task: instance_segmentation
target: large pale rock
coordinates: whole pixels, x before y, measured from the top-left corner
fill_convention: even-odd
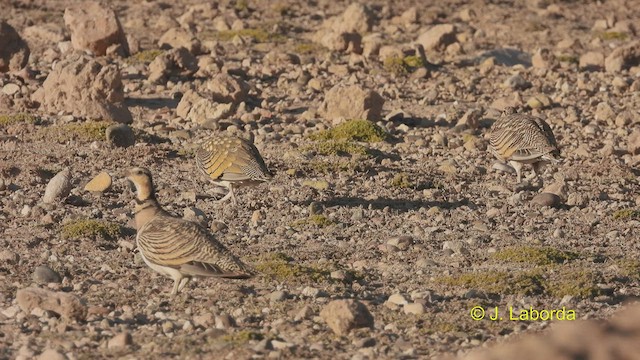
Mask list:
[[[20,36],[15,29],[4,20],[0,20],[0,72],[18,71],[26,66],[30,55],[30,50],[27,44]]]
[[[56,313],[67,320],[85,320],[87,313],[87,307],[81,303],[79,298],[72,294],[61,292],[55,292],[43,289],[30,287],[23,289],[17,291],[16,297],[18,304],[22,311],[28,314],[34,309],[38,308]]]
[[[103,192],[107,190],[111,187],[112,183],[112,179],[110,175],[106,172],[102,172],[99,174],[86,184],[84,188],[86,191],[95,192]]]
[[[169,29],[158,41],[158,46],[162,49],[178,48],[182,47],[188,50],[192,55],[199,55],[203,53],[201,43],[194,34],[183,28],[178,27]]]
[[[579,65],[580,69],[590,71],[598,71],[603,69],[604,63],[604,55],[600,52],[591,51],[581,55],[579,61]]]
[[[41,110],[52,113],[66,112],[78,117],[84,117],[99,120],[110,120],[122,123],[132,123],[132,116],[124,102],[124,92],[120,73],[116,65],[104,63],[104,59],[93,59],[83,54],[75,54],[57,64],[45,81],[42,87],[33,94],[33,99],[41,104]]]
[[[416,42],[420,44],[428,51],[442,51],[449,45],[456,41],[456,27],[451,24],[440,24],[434,26],[419,36]]]
[[[120,45],[123,51],[123,55],[128,56],[129,52],[126,37],[115,12],[111,9],[93,1],[83,1],[65,9],[64,17],[64,21],[71,34],[71,39],[73,47],[78,50],[89,51],[98,56],[102,56],[106,54],[109,47],[113,45]]]
[[[332,50],[339,51],[344,51],[350,49],[354,52],[361,53],[362,35],[371,31],[374,21],[374,17],[372,11],[365,5],[354,3],[345,9],[343,14],[325,20],[318,31],[313,35],[312,40]]]
[[[192,76],[198,69],[198,61],[185,47],[179,47],[165,52],[154,59],[149,66],[149,82],[154,83],[163,83],[173,76]]]
[[[326,94],[325,98],[319,110],[322,115],[331,120],[340,119],[363,119],[377,121],[381,119],[381,111],[384,103],[384,99],[379,94],[372,90],[366,90],[357,85],[344,86],[339,84],[330,89]]]
[[[177,107],[176,112],[178,116],[202,124],[208,121],[215,121],[226,118],[234,113],[238,105],[242,102],[246,100],[249,88],[248,84],[227,74],[218,74],[206,84],[206,90],[197,92],[189,90],[185,93]]]
[[[618,72],[632,67],[640,65],[640,41],[636,41],[616,49],[605,59],[604,63],[606,72]]]
[[[72,186],[71,181],[70,168],[66,168],[60,172],[53,177],[46,186],[45,193],[43,197],[43,203],[53,203],[58,199],[62,199],[66,197],[69,193]]]
[[[334,300],[327,304],[320,312],[320,316],[337,335],[346,335],[353,329],[367,327],[373,327],[374,323],[373,317],[365,305],[357,300],[350,299],[346,300]]]

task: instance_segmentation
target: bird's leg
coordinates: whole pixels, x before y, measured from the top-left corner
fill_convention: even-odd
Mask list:
[[[522,181],[522,166],[524,166],[520,163],[515,161],[509,161],[509,164],[513,167],[516,172],[517,176],[517,183],[521,183]]]
[[[184,277],[180,282],[178,288],[178,292],[182,291],[183,288],[189,283],[191,278],[189,277]]]
[[[171,294],[173,296],[177,295],[177,294],[179,291],[179,286],[182,280],[182,278],[174,278],[174,285],[172,289]]]
[[[217,203],[222,203],[228,200],[233,197],[233,193],[232,188],[231,186],[229,189],[229,192],[222,198],[218,200],[217,199]]]
[[[230,186],[230,191],[232,202],[235,208],[236,207],[238,206],[237,201],[233,190],[233,186]]]

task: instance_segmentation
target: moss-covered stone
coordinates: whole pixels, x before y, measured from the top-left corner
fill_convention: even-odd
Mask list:
[[[12,125],[20,123],[28,123],[33,124],[37,123],[39,119],[31,114],[23,113],[15,113],[17,114],[4,115],[0,115],[0,127]]]
[[[417,56],[407,56],[403,58],[396,56],[391,56],[386,58],[383,62],[383,66],[386,71],[393,74],[400,75],[410,73],[421,67],[425,65],[421,57]]]
[[[632,209],[624,209],[616,211],[613,214],[613,219],[617,220],[621,220],[634,219],[640,218],[640,210]]]
[[[291,225],[291,227],[296,228],[302,228],[312,226],[320,228],[326,227],[334,224],[335,223],[324,215],[320,214],[313,214],[306,218],[295,220]]]
[[[39,136],[46,139],[62,143],[72,140],[87,142],[106,140],[106,129],[115,123],[106,121],[87,121],[80,123],[72,123],[61,125],[51,126],[43,128],[38,131]]]
[[[380,127],[368,120],[348,120],[333,128],[310,135],[310,138],[316,140],[340,140],[366,142],[377,142],[384,141],[387,137],[387,133]]]
[[[369,151],[367,147],[364,146],[351,141],[337,140],[328,140],[324,141],[317,141],[310,145],[306,146],[303,150],[308,151],[312,151],[320,155],[368,155]]]
[[[579,63],[579,59],[577,56],[573,55],[563,54],[559,54],[561,55],[556,56],[556,59],[561,62],[575,63],[575,64]]]
[[[502,294],[532,295],[542,293],[544,289],[542,276],[536,272],[513,272],[491,271],[478,272],[468,273],[457,276],[448,276],[436,278],[435,282],[445,285],[459,288],[480,290],[491,293]]]
[[[399,172],[401,173],[396,174],[390,183],[391,186],[397,188],[416,188],[415,184],[411,181],[410,182],[409,176],[408,174],[404,172]]]
[[[616,265],[618,266],[620,275],[628,278],[632,280],[640,280],[640,261],[635,259],[624,259],[616,261]]]
[[[310,42],[302,42],[297,44],[293,47],[293,51],[297,54],[305,55],[308,54],[313,54],[325,51],[329,50],[328,49],[321,45],[316,43]]]
[[[602,276],[597,272],[589,270],[584,270],[563,270],[549,277],[545,284],[545,293],[556,298],[561,298],[567,295],[579,298],[592,298],[602,294],[601,288],[598,288],[597,284],[602,281]]]
[[[152,62],[155,58],[163,53],[163,51],[159,49],[150,49],[148,50],[144,50],[132,55],[125,60],[125,62],[132,65],[139,64],[148,64]]]
[[[549,247],[516,246],[499,250],[492,256],[498,260],[508,262],[524,263],[536,265],[548,265],[559,264],[579,258],[577,254],[572,252],[560,250]]]
[[[622,41],[627,39],[628,38],[628,34],[624,32],[606,31],[598,33],[598,37],[602,38],[601,39],[606,41],[611,40],[620,40]]]
[[[72,239],[93,238],[101,237],[107,239],[115,239],[120,235],[121,231],[120,226],[117,224],[105,221],[90,219],[81,219],[77,220],[73,220],[62,225],[62,234],[64,238]]]
[[[261,340],[265,337],[261,334],[253,331],[247,330],[242,330],[237,332],[236,332],[225,335],[221,337],[221,340],[236,346],[245,344],[252,340]]]
[[[279,281],[295,281],[312,282],[316,283],[330,279],[330,272],[326,270],[294,263],[292,258],[282,253],[272,253],[262,257],[255,266],[255,269],[261,274],[272,278]]]

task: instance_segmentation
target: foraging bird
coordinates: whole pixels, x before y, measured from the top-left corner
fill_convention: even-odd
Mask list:
[[[174,279],[174,284],[171,294],[174,295],[181,291],[191,278],[196,276],[241,279],[252,277],[252,271],[219,242],[215,238],[212,234],[196,223],[173,216],[164,210],[156,200],[154,187],[151,174],[147,169],[136,167],[128,171],[126,175],[127,179],[132,182],[136,190],[135,220],[137,232],[136,242],[143,259],[148,266],[157,272]]]
[[[270,180],[272,176],[257,148],[250,142],[244,139],[238,137],[221,135],[214,137],[200,147],[196,152],[196,165],[200,172],[206,175],[217,185],[225,187],[230,191],[219,202],[223,202],[230,198],[232,199],[234,205],[238,205],[234,193],[234,188],[238,188],[246,186],[252,186]]]
[[[490,150],[499,160],[509,163],[516,171],[518,184],[522,179],[522,164],[532,164],[534,175],[538,176],[542,165],[551,162],[557,163],[561,162],[559,149],[552,131],[548,124],[542,119],[524,114],[517,113],[513,107],[507,107],[500,118],[491,126],[490,139]]]

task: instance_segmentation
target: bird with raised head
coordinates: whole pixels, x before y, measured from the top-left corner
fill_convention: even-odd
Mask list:
[[[196,223],[173,216],[162,208],[156,199],[154,186],[151,173],[148,169],[136,167],[131,169],[127,172],[126,177],[135,187],[136,194],[135,219],[137,233],[136,242],[145,263],[155,271],[174,280],[174,284],[171,294],[175,295],[183,289],[192,277],[212,277],[238,279],[245,279],[252,276],[252,270],[234,255],[208,231]]]

